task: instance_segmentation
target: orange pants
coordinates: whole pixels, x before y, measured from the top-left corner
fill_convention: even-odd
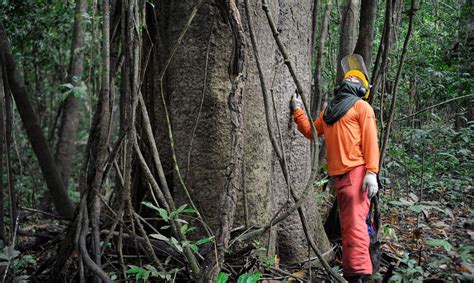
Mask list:
[[[342,238],[343,268],[344,275],[348,276],[359,275],[368,275],[372,274],[372,265],[369,250],[370,240],[368,232],[368,227],[366,221],[368,214],[370,205],[370,201],[367,195],[367,191],[362,192],[361,188],[366,171],[365,166],[357,166],[349,172],[335,177],[335,184],[340,213],[340,218]]]

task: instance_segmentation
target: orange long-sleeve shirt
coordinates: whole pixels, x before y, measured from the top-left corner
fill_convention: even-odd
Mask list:
[[[365,165],[367,170],[374,173],[378,173],[379,155],[376,121],[374,112],[371,106],[366,102],[362,100],[358,100],[341,119],[332,125],[328,125],[323,121],[323,110],[314,123],[319,135],[323,135],[326,143],[326,151],[328,163],[328,172],[330,176],[335,176],[343,174],[360,165]],[[293,117],[299,131],[308,139],[312,139],[311,125],[303,110],[297,108],[293,113]]]

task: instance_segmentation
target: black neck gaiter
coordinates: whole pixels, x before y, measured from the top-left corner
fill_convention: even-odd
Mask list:
[[[344,80],[337,91],[335,97],[331,100],[329,104],[326,108],[323,115],[323,119],[327,125],[332,125],[335,123],[346,114],[351,107],[360,99],[357,95],[357,89],[360,84]]]

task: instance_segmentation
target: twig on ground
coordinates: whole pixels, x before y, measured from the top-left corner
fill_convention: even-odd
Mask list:
[[[53,218],[65,220],[69,219],[69,218],[57,215],[58,214],[55,214],[43,211],[38,209],[23,207],[19,207],[20,210],[28,211],[45,215]]]

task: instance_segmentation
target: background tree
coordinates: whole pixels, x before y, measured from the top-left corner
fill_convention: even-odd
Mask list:
[[[79,99],[75,96],[81,96],[85,86],[82,80],[83,64],[83,59],[85,46],[84,37],[84,19],[86,15],[87,7],[87,0],[77,0],[74,15],[74,22],[71,47],[70,63],[68,73],[68,86],[70,90],[59,111],[61,114],[61,121],[58,133],[58,139],[56,147],[55,161],[57,165],[65,187],[68,188],[69,179],[72,169],[72,163],[74,159],[74,155],[76,146],[76,137],[80,123],[81,117],[80,104]]]
[[[336,82],[337,84],[342,80],[344,73],[343,75],[342,67],[339,63],[344,56],[348,55],[353,53],[357,40],[358,36],[358,31],[360,15],[360,0],[345,0],[342,10],[341,20],[339,36],[339,44],[337,62],[337,67]]]
[[[363,58],[367,68],[371,69],[372,57],[372,50],[374,34],[375,19],[377,10],[378,2],[377,0],[362,0],[360,7],[360,17],[358,35],[357,42],[354,51],[355,54],[360,54]]]
[[[73,213],[73,206],[69,199],[64,185],[55,165],[49,146],[39,124],[24,84],[19,74],[11,52],[6,34],[2,23],[0,23],[0,50],[1,54],[4,59],[3,63],[8,74],[8,78],[9,88],[14,98],[27,132],[30,141],[34,150],[52,198],[56,208],[59,214],[66,217],[71,217]]]

